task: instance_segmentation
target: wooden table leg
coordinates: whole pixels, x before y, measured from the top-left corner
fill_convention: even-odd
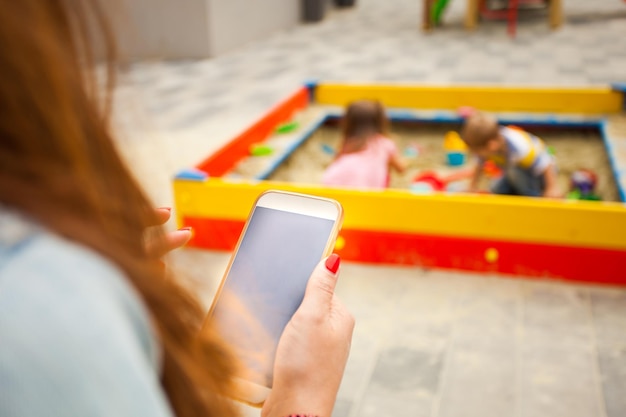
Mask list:
[[[549,23],[551,28],[555,29],[561,26],[563,22],[563,17],[562,0],[550,0],[549,9]]]
[[[422,30],[427,31],[428,31],[432,29],[432,23],[430,18],[433,1],[434,0],[422,0],[423,2]]]
[[[464,25],[467,30],[473,30],[477,27],[478,16],[479,0],[467,0],[467,5]]]

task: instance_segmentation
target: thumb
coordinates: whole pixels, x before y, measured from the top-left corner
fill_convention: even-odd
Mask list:
[[[336,254],[332,254],[328,257],[320,261],[312,273],[307,285],[304,298],[301,304],[310,305],[315,308],[319,308],[323,306],[330,306],[333,297],[337,279],[340,262],[340,257]]]

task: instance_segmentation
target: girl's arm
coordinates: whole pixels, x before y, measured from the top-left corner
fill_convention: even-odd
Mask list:
[[[407,168],[408,165],[406,161],[400,154],[396,152],[391,155],[389,162],[389,166],[391,167],[400,173],[404,173]]]

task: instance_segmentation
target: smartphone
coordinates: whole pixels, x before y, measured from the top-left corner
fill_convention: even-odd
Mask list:
[[[241,363],[241,371],[237,378],[240,400],[250,405],[261,406],[272,388],[274,359],[278,342],[285,327],[302,301],[308,280],[315,267],[322,258],[331,254],[343,219],[343,207],[335,200],[313,196],[272,190],[262,193],[255,202],[230,261],[206,320],[213,322],[222,336],[233,348]]]

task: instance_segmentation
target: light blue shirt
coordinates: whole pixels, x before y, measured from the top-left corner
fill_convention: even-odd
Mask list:
[[[0,207],[0,417],[50,416],[77,417],[95,416],[120,417],[132,416],[171,417],[172,412],[159,382],[160,347],[153,333],[147,310],[136,292],[118,268],[97,253],[60,237]]]

